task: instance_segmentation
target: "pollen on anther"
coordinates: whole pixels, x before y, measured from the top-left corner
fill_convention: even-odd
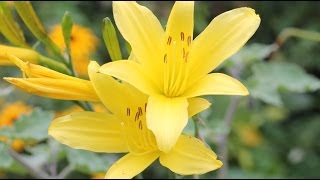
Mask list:
[[[167,45],[170,45],[172,40],[172,38],[173,37],[169,36],[167,41]]]
[[[187,45],[190,46],[191,42],[191,36],[188,36],[187,41]]]
[[[184,41],[184,33],[182,32],[180,33],[181,37],[181,41]]]

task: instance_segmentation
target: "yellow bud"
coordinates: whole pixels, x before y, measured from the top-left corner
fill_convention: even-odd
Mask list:
[[[25,146],[25,142],[21,140],[17,139],[18,140],[14,140],[11,145],[12,148],[17,152],[22,152],[23,151]]]
[[[8,58],[7,54],[11,54],[17,57],[23,61],[32,63],[36,64],[38,63],[40,58],[39,54],[35,51],[29,49],[14,47],[10,46],[0,45],[0,65],[14,65],[14,63]]]

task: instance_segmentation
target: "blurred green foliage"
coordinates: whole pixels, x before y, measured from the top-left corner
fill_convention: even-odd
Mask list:
[[[217,150],[221,134],[230,133],[228,144],[229,156],[229,171],[227,177],[232,178],[313,178],[320,177],[320,90],[320,42],[309,41],[301,38],[290,38],[278,48],[276,42],[279,34],[287,27],[296,27],[301,29],[319,32],[320,2],[286,2],[232,1],[224,2],[217,2],[196,2],[195,9],[195,35],[199,34],[215,16],[233,8],[247,6],[255,9],[261,18],[261,24],[257,32],[245,47],[219,67],[218,71],[239,76],[239,80],[245,83],[250,92],[250,96],[241,98],[236,109],[231,127],[226,127],[224,123],[232,97],[226,96],[209,96],[205,97],[212,103],[211,108],[203,112],[199,116],[202,121],[199,126],[201,136],[220,157]],[[0,136],[32,140],[33,143],[25,147],[22,157],[29,161],[33,161],[36,168],[42,167],[50,172],[50,164],[56,164],[59,172],[69,167],[71,173],[66,177],[77,178],[90,178],[96,173],[105,171],[120,156],[109,154],[98,154],[86,151],[71,149],[47,137],[47,131],[48,125],[53,118],[55,111],[60,111],[71,106],[71,102],[48,99],[31,95],[11,87],[0,79],[0,109],[6,103],[17,101],[22,101],[36,108],[29,114],[21,116],[10,128],[1,128]],[[72,16],[73,22],[91,28],[101,41],[97,51],[92,58],[102,64],[111,61],[104,44],[101,30],[103,18],[108,17],[114,22],[112,15],[112,3],[100,1],[89,2],[71,1],[69,2],[32,2],[36,12],[47,29],[60,22],[66,11]],[[7,145],[0,142],[0,177],[14,178],[31,177],[25,168],[10,156]],[[174,2],[140,2],[152,10],[164,25]],[[156,162],[142,174],[144,178],[163,178],[174,177],[158,164],[160,162]],[[0,67],[0,77],[9,76],[18,77],[22,74],[15,67]],[[15,13],[15,17],[21,26],[26,35],[27,42],[33,44],[37,42]],[[128,57],[124,39],[120,38],[119,42],[124,57]],[[205,178],[216,178],[219,170],[199,176]],[[193,133],[193,123],[189,122],[186,132]],[[45,48],[40,45],[36,47],[38,51],[45,51]],[[8,43],[1,37],[1,43]],[[118,38],[122,35],[117,30]],[[191,178],[178,176],[178,178]]]

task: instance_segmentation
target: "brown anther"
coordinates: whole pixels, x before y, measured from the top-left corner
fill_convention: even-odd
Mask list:
[[[188,58],[189,52],[187,52],[185,58],[185,62],[188,62]]]
[[[139,121],[139,129],[143,130],[142,129],[142,123],[143,122]]]
[[[145,113],[147,108],[147,103],[145,103],[145,108],[144,106]]]
[[[143,108],[139,107],[138,108],[139,115],[143,115],[142,109]]]
[[[185,49],[183,47],[183,58],[185,58]]]
[[[181,37],[181,41],[184,41],[184,33],[182,32],[180,33]]]
[[[188,36],[187,41],[187,45],[190,46],[191,42],[191,36]]]
[[[135,116],[135,122],[139,119],[140,115],[138,111]]]
[[[164,63],[167,63],[167,54],[165,54],[164,57]]]
[[[169,36],[167,41],[167,45],[170,45],[172,40],[172,38],[173,37]]]
[[[127,116],[130,116],[130,108],[127,108]]]

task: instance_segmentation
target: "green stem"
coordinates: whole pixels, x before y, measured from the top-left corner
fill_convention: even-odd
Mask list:
[[[281,31],[282,32],[278,35],[277,42],[280,46],[281,45],[290,37],[297,37],[302,38],[308,40],[319,42],[320,42],[320,34],[319,32],[304,30],[296,28],[285,28],[285,29]]]
[[[199,131],[198,122],[197,115],[196,115],[191,119],[193,119],[194,125],[194,136],[198,138],[199,138]]]

